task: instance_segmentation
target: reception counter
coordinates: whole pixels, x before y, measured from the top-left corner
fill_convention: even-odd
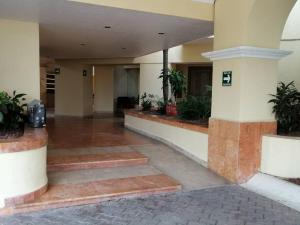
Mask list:
[[[47,145],[48,137],[47,132],[44,128],[38,129],[26,128],[23,136],[16,139],[0,140],[0,208],[2,208],[33,201],[44,193],[47,189],[48,180],[46,171],[47,155]]]

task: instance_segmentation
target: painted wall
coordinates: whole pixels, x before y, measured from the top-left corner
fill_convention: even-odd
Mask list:
[[[245,122],[274,121],[274,116],[272,113],[272,105],[267,103],[270,98],[270,94],[276,92],[277,74],[277,62],[273,60],[265,60],[250,58],[244,58],[240,59],[232,59],[216,61],[214,63],[213,88],[212,95],[212,118],[233,121]],[[232,86],[228,87],[222,87],[222,71],[233,71],[232,80]]]
[[[140,63],[140,94],[143,94],[145,92],[153,94],[159,96],[157,97],[162,97],[162,81],[158,77],[160,74],[163,67],[163,55],[162,51],[136,58],[133,63]],[[172,48],[169,51],[169,63],[174,64],[179,63],[183,64],[194,63],[211,63],[209,60],[201,56],[201,53],[213,50],[213,44],[211,39],[207,40],[199,40],[195,42]]]
[[[206,20],[213,21],[213,8],[214,10],[213,4],[209,4],[188,0],[164,0],[163,5],[161,0],[144,1],[138,0],[78,0],[70,0],[73,1],[91,4],[113,7],[142,11],[161,14],[177,16],[189,18]]]
[[[164,124],[157,122],[147,120],[128,115],[125,115],[125,126],[132,129],[164,142],[169,145],[173,147],[178,148],[185,154],[195,160],[205,165],[208,159],[208,136],[207,134],[189,130]]]
[[[160,63],[156,64],[140,64],[140,95],[141,95],[145,92],[148,94],[152,94],[159,97],[160,99],[163,95],[162,88],[162,80],[158,78],[160,74],[163,67],[163,63]]]
[[[4,200],[8,198],[26,194],[37,190],[42,187],[46,185],[48,181],[47,177],[46,166],[47,147],[43,147],[41,148],[28,151],[24,151],[20,152],[0,154],[0,178],[1,182],[0,189],[0,208],[4,206]]]
[[[282,50],[286,50],[293,51],[292,54],[280,60],[279,65],[279,80],[287,83],[295,80],[296,87],[300,90],[300,65],[299,61],[300,57],[300,28],[299,30],[300,24],[300,2],[298,1],[294,7],[288,19],[284,29],[281,43],[280,47]]]
[[[97,112],[113,112],[114,110],[114,74],[113,76],[114,70],[112,66],[96,66],[95,69],[95,75],[94,80],[95,78],[94,88],[95,88],[94,92],[95,96],[94,101],[94,111]]]
[[[81,64],[70,62],[64,62],[60,61],[58,63],[60,70],[60,74],[56,76],[56,82],[55,105],[55,115],[74,116],[85,116],[91,114],[92,110],[92,104],[90,90],[92,90],[92,82],[90,68]],[[89,74],[85,77],[83,77],[83,70],[87,70]]]
[[[40,99],[40,80],[39,47],[39,25],[36,23],[31,23],[0,19],[0,69],[1,71],[0,76],[1,80],[0,85],[0,90],[4,90],[12,93],[13,90],[17,90],[18,93],[27,93],[27,101],[34,99]]]
[[[300,178],[300,167],[299,163],[300,157],[300,138],[287,137],[281,136],[277,136],[263,136],[262,147],[261,170],[261,172],[271,175],[286,178]]]

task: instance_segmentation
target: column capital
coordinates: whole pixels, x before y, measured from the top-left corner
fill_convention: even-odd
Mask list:
[[[250,58],[269,59],[278,60],[292,53],[292,51],[288,51],[277,49],[264,48],[248,46],[240,46],[236,47],[230,48],[203,53],[202,56],[207,58],[213,61],[226,59],[239,58]]]

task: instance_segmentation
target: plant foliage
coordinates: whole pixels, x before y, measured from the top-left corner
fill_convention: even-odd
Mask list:
[[[0,92],[0,131],[4,132],[18,130],[20,127],[23,122],[24,124],[24,108],[26,104],[23,104],[20,102],[25,100],[24,96],[26,95],[24,94],[16,94],[16,91],[13,92],[13,96],[11,96],[6,92],[2,91],[4,92]]]
[[[141,97],[141,102],[142,110],[145,111],[150,111],[152,107],[152,101],[154,97],[155,96],[151,94],[147,94],[146,91]]]
[[[206,89],[207,90],[205,95],[201,96],[189,96],[184,100],[177,104],[177,108],[178,110],[179,116],[181,119],[192,120],[199,120],[208,121],[208,120],[211,115],[211,86],[207,86]]]
[[[163,71],[162,71],[160,76],[158,77],[161,79],[165,77],[166,76],[167,79],[170,84],[171,88],[171,92],[174,97],[177,98],[184,90],[185,84],[185,80],[186,80],[184,75],[183,72],[175,69],[169,69],[167,75],[164,75]]]
[[[280,82],[277,87],[277,92],[275,95],[271,95],[273,98],[268,102],[273,104],[273,112],[275,116],[278,123],[278,131],[281,132],[287,133],[296,131],[300,131],[300,92],[296,88],[294,82],[291,82],[287,84]]]

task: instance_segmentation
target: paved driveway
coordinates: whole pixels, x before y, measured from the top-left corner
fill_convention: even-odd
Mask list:
[[[278,203],[234,185],[220,187],[172,194],[132,199],[125,199],[100,203],[96,205],[91,205],[52,210],[41,212],[4,218],[0,218],[0,225],[48,225],[53,224],[76,225],[179,225],[271,225],[300,225],[300,213],[297,212]]]

